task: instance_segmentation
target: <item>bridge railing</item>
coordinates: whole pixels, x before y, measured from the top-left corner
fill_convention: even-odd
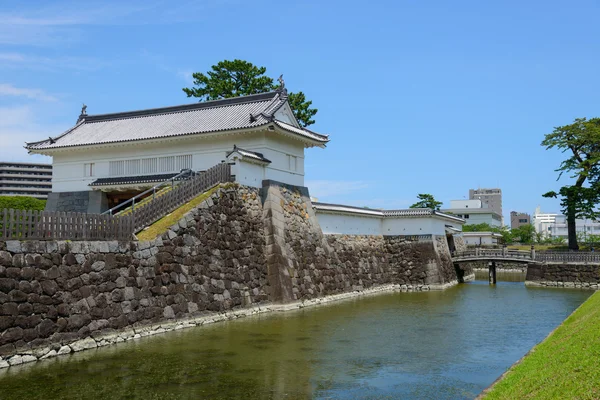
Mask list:
[[[585,262],[600,263],[600,252],[568,252],[546,251],[529,251],[501,249],[479,249],[460,252],[455,252],[451,255],[453,259],[486,259],[490,258],[499,259],[517,259],[530,260],[542,262],[562,262],[566,263]]]
[[[511,250],[505,249],[480,249],[478,248],[474,250],[470,250],[462,252],[455,252],[452,254],[453,258],[494,258],[531,259],[532,255],[530,251]]]
[[[592,252],[561,252],[550,251],[546,252],[537,252],[535,258],[536,261],[549,262],[589,262],[600,263],[600,253]]]

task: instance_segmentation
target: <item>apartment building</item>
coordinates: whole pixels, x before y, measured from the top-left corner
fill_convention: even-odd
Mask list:
[[[52,166],[49,164],[43,164],[12,162],[0,162],[0,196],[27,196],[42,199],[46,199],[52,190]]]
[[[476,189],[469,189],[469,200],[481,200],[483,208],[488,208],[495,213],[503,217],[502,208],[502,193],[501,189],[497,188],[480,188]],[[502,225],[504,222],[502,219]]]

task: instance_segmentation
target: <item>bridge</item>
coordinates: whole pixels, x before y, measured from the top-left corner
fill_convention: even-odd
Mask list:
[[[484,262],[488,263],[489,271],[489,283],[496,284],[496,263],[508,263],[537,264],[549,263],[562,264],[572,264],[595,263],[600,264],[600,253],[592,252],[573,252],[545,251],[536,252],[533,246],[530,251],[514,250],[509,250],[505,247],[501,249],[485,249],[479,248],[462,252],[454,252],[452,255],[452,261],[456,266],[462,263],[477,262]]]

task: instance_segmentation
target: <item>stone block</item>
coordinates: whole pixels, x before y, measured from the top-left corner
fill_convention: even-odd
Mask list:
[[[76,352],[88,349],[96,348],[97,347],[97,343],[96,342],[93,338],[89,337],[84,339],[76,341],[70,344],[69,346],[73,352]]]
[[[12,256],[9,252],[5,251],[0,251],[0,266],[3,266],[8,267],[12,266],[12,261],[13,257]]]
[[[22,253],[21,242],[16,240],[8,240],[10,241],[6,241],[6,250],[11,253],[15,254],[16,253]]]

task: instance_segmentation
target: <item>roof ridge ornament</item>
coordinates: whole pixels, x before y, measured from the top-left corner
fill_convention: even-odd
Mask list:
[[[285,87],[285,82],[283,78],[283,74],[281,74],[279,78],[276,80],[279,82],[279,86],[277,90],[279,92],[286,97],[287,97],[288,93],[286,88]]]
[[[78,123],[82,120],[87,116],[87,106],[84,102],[82,105],[81,112],[78,118],[77,123]]]

